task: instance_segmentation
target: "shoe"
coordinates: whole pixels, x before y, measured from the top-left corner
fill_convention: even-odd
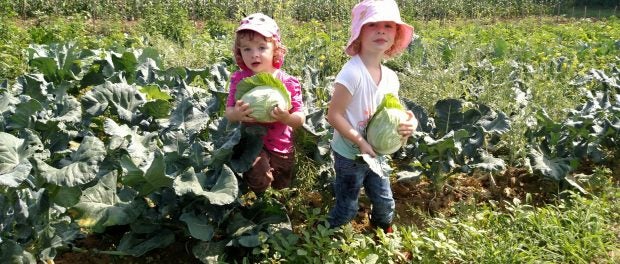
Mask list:
[[[385,232],[383,233],[388,234],[393,233],[393,229],[391,224],[386,224],[388,225],[382,224],[377,224],[372,221],[372,218],[370,221],[370,225],[374,228],[380,228]]]

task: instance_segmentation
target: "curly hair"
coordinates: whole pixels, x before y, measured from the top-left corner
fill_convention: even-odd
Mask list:
[[[395,57],[399,53],[395,49],[397,43],[401,42],[401,41],[404,36],[401,32],[401,27],[403,27],[399,25],[396,29],[396,33],[393,44],[389,49],[385,51],[385,58],[387,59]],[[359,37],[353,41],[350,45],[356,55],[359,53],[361,49],[361,44],[360,37]]]
[[[236,63],[240,68],[246,70],[250,70],[245,64],[241,55],[240,44],[240,39],[245,39],[252,40],[257,37],[263,37],[267,41],[271,41],[274,45],[274,55],[272,65],[276,68],[280,69],[283,63],[284,57],[287,52],[286,47],[279,40],[272,37],[265,37],[259,33],[252,30],[241,30],[236,33],[235,40],[233,46],[233,52],[235,59]]]

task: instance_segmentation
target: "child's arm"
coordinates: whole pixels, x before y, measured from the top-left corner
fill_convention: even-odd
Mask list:
[[[338,131],[341,135],[355,144],[359,147],[361,154],[368,154],[374,158],[376,155],[371,146],[358,131],[354,129],[352,125],[345,119],[345,111],[351,100],[352,96],[345,86],[339,83],[335,83],[334,90],[328,109],[328,121],[332,127]]]
[[[277,120],[293,128],[294,129],[300,127],[304,124],[305,120],[305,115],[301,112],[298,111],[291,113],[276,106],[271,112],[271,116]]]
[[[252,111],[249,107],[249,103],[245,103],[241,100],[237,100],[234,106],[228,106],[225,111],[225,116],[229,121],[234,122],[256,122],[254,121],[256,120],[248,115],[252,113]]]

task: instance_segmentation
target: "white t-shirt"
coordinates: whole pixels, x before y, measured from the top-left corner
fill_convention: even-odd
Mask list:
[[[382,65],[381,70],[382,76],[378,87],[375,83],[360,57],[356,55],[351,58],[343,67],[336,77],[335,82],[344,85],[352,96],[350,104],[346,107],[345,114],[345,118],[352,126],[355,129],[365,137],[365,128],[370,118],[374,113],[381,102],[385,94],[391,93],[397,96],[400,84],[396,73],[390,69]],[[351,159],[355,159],[357,154],[361,153],[358,146],[342,136],[334,129],[333,140],[331,144],[333,150],[344,157]]]

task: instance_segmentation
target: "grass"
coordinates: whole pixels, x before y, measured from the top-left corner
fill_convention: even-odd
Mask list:
[[[607,181],[608,185],[598,197],[589,197],[570,192],[564,194],[565,198],[559,199],[554,203],[538,207],[517,199],[512,201],[471,204],[468,210],[460,210],[454,217],[425,217],[423,227],[397,225],[395,233],[386,235],[381,231],[366,233],[359,233],[349,224],[335,232],[322,227],[302,229],[297,236],[293,235],[287,239],[279,238],[270,240],[270,246],[272,251],[262,263],[274,263],[286,257],[290,262],[327,263],[357,263],[375,259],[380,263],[402,263],[406,262],[423,263],[619,263],[618,251],[620,247],[620,202],[620,188]],[[290,245],[291,240],[297,243],[294,250]],[[305,254],[294,255],[295,249]]]

